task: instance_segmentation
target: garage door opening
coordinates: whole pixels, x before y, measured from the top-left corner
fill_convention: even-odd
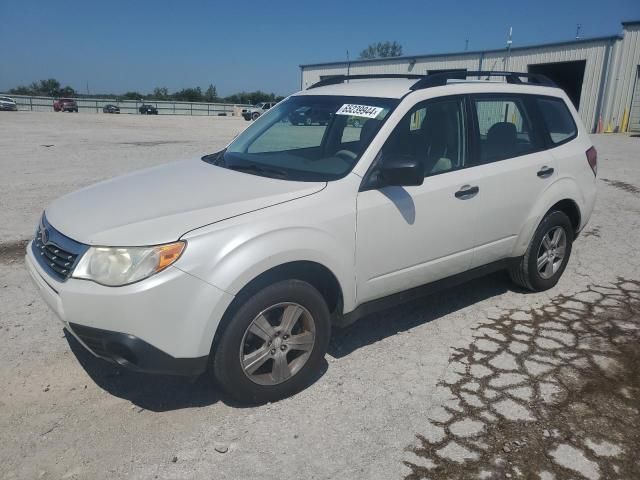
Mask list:
[[[586,60],[577,61],[563,62],[529,65],[528,68],[529,73],[543,74],[555,82],[558,86],[564,90],[577,109],[579,108],[582,87],[586,64]]]

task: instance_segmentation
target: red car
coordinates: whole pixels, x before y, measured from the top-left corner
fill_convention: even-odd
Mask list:
[[[78,112],[78,106],[76,101],[72,99],[66,98],[55,100],[53,104],[54,111],[59,112],[66,112],[64,111],[73,112]]]

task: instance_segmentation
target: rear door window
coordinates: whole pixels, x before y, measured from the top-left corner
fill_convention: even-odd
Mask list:
[[[537,151],[542,145],[537,136],[538,132],[534,131],[533,123],[522,98],[514,96],[504,96],[497,94],[495,95],[476,97],[474,101],[479,139],[479,159],[481,164],[516,157]]]
[[[538,97],[536,100],[541,116],[544,122],[552,144],[557,145],[564,143],[574,138],[577,134],[577,128],[572,116],[565,103],[562,99],[550,97]]]

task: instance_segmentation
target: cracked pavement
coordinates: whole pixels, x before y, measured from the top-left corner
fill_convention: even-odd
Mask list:
[[[599,198],[591,222],[576,242],[567,270],[557,286],[546,292],[531,295],[515,288],[501,272],[369,317],[347,328],[334,331],[324,371],[310,388],[291,398],[269,405],[244,409],[226,400],[204,377],[194,382],[178,378],[146,376],[123,371],[90,356],[69,339],[30,283],[22,262],[22,250],[44,205],[61,194],[119,173],[216,150],[246,126],[244,119],[224,118],[67,115],[22,112],[0,118],[0,166],[5,174],[0,179],[0,289],[0,382],[0,479],[205,478],[298,478],[331,479],[453,478],[628,479],[640,476],[634,454],[639,446],[638,346],[640,259],[640,170],[638,166],[640,138],[622,135],[593,136],[599,155]]]

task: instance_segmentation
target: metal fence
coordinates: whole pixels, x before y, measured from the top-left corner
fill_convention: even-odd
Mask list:
[[[188,102],[166,101],[146,101],[107,99],[75,98],[80,113],[102,113],[104,105],[110,104],[118,106],[122,114],[139,114],[139,108],[142,104],[151,105],[157,108],[158,114],[183,115],[240,116],[242,108],[249,105],[237,104]],[[7,94],[0,94],[11,98],[16,101],[19,111],[53,111],[53,103],[57,98],[37,96],[26,96]]]

